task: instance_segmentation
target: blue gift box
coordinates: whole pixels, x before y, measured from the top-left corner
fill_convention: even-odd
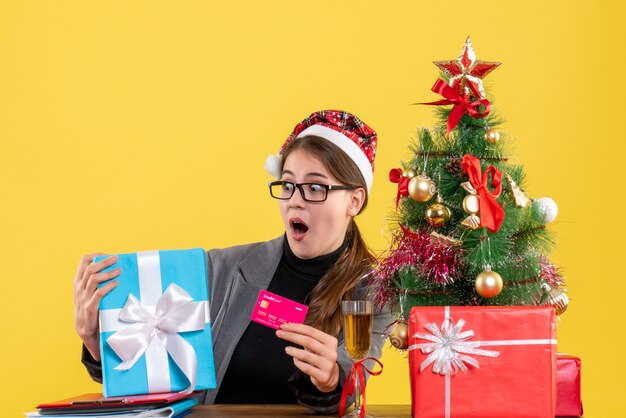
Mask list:
[[[104,396],[119,396],[139,394],[210,389],[216,387],[208,296],[208,280],[206,266],[206,252],[202,249],[151,251],[118,255],[118,261],[103,271],[121,267],[118,286],[102,298],[99,308],[100,318],[100,348],[102,363]],[[195,373],[195,387],[190,386]],[[95,263],[107,257],[95,258]]]

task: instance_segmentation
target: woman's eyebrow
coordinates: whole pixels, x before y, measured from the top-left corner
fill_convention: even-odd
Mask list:
[[[314,172],[312,173],[308,173],[304,176],[307,177],[314,177],[324,179],[328,179],[328,176],[322,173],[318,173]]]
[[[303,177],[307,178],[311,177],[323,179],[328,179],[328,176],[322,173],[312,172],[307,174]],[[285,175],[295,176],[295,175],[292,171],[288,170],[284,170],[282,173],[283,177]]]

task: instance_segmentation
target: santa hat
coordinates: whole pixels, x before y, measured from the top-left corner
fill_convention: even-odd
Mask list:
[[[376,132],[354,115],[344,111],[328,110],[315,112],[297,125],[286,140],[277,155],[269,155],[265,164],[265,170],[277,179],[281,176],[280,169],[282,154],[285,148],[290,142],[306,136],[316,136],[324,138],[337,146],[347,154],[355,163],[363,176],[369,194],[373,181],[374,161],[377,143],[377,136]]]

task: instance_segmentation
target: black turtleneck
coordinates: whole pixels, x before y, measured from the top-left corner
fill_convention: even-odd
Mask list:
[[[280,404],[297,403],[296,397],[289,388],[288,380],[297,370],[291,357],[285,353],[285,347],[291,344],[275,336],[275,330],[251,321],[236,346],[214,403],[275,403]],[[308,304],[308,297],[311,291],[325,273],[332,267],[346,247],[345,243],[337,250],[329,254],[310,259],[300,259],[291,250],[285,236],[282,256],[276,271],[267,290],[271,292],[303,304]]]

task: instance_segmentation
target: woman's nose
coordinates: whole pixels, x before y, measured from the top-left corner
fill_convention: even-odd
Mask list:
[[[305,201],[303,195],[303,190],[299,187],[298,186],[289,200],[289,204],[292,206],[303,206]]]

